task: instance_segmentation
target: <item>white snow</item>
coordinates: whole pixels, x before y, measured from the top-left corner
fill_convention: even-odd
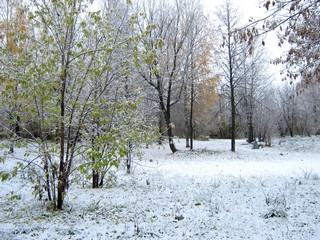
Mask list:
[[[54,212],[46,208],[45,204],[33,198],[30,181],[22,176],[0,183],[0,239],[298,239],[320,239],[320,137],[299,137],[282,139],[274,142],[274,146],[254,150],[243,140],[238,140],[235,153],[230,152],[230,140],[195,141],[195,151],[188,151],[184,146],[184,140],[175,140],[179,152],[172,154],[167,144],[162,146],[155,145],[145,150],[143,160],[135,162],[133,175],[126,175],[124,169],[118,170],[116,183],[111,188],[92,189],[88,186],[83,188],[81,183],[73,183],[66,197],[65,210],[61,212]],[[10,167],[10,161],[0,165],[1,171]],[[18,195],[20,199],[8,199]]]

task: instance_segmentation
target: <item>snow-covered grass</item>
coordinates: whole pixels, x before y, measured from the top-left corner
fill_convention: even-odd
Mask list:
[[[195,151],[190,151],[184,148],[184,141],[176,142],[179,152],[172,154],[167,145],[161,146],[155,145],[145,150],[143,160],[135,162],[132,175],[126,175],[124,169],[117,172],[117,180],[111,188],[91,189],[80,184],[72,184],[66,199],[65,210],[61,212],[53,212],[47,209],[45,204],[34,199],[29,181],[21,176],[6,182],[0,183],[0,239],[207,239],[320,239],[320,137],[305,138],[299,137],[282,139],[275,142],[273,146],[255,150],[243,140],[238,140],[235,153],[230,152],[230,142],[226,140],[195,141]],[[0,169],[11,166],[7,161]]]

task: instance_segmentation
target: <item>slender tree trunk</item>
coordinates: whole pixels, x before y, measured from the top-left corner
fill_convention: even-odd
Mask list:
[[[231,151],[235,152],[235,146],[236,130],[236,120],[235,122],[236,114],[235,99],[234,94],[234,90],[232,86],[231,91]]]
[[[192,77],[191,87],[191,91],[190,95],[191,93],[190,102],[190,122],[189,126],[190,130],[190,150],[193,150],[193,143],[194,135],[193,120],[193,116],[194,100],[194,82]]]
[[[235,95],[233,71],[232,55],[231,48],[231,44],[229,45],[228,49],[229,55],[229,80],[231,95],[230,93],[231,111],[231,151],[235,152],[235,147],[236,129],[236,120],[235,122],[236,116],[236,112]],[[229,44],[231,42],[231,38],[229,34]]]
[[[244,62],[244,102],[246,114],[246,118],[247,136],[247,142],[250,143],[254,142],[253,122],[253,105],[252,101],[253,95],[253,82],[247,83],[248,78],[247,74],[247,70],[245,60]],[[247,57],[245,53],[245,58],[247,58]],[[250,79],[252,80],[251,76]],[[250,85],[250,87],[247,86]]]
[[[65,171],[66,171],[65,167],[65,96],[66,88],[67,74],[67,70],[65,66],[62,71],[60,79],[61,79],[60,92],[60,160],[58,177],[57,204],[57,209],[62,210],[64,197],[65,193],[65,189],[67,184],[66,180],[67,182]],[[64,59],[62,59],[62,63],[65,63]]]
[[[227,20],[228,28],[228,43],[227,41],[228,47],[228,54],[229,80],[230,92],[231,112],[231,151],[235,152],[235,147],[236,129],[236,120],[235,122],[236,114],[235,94],[234,78],[233,71],[233,59],[232,46],[231,42],[232,32],[230,24],[231,24],[230,19],[230,14],[229,10],[227,14],[228,22]]]
[[[158,143],[160,145],[162,144],[163,134],[162,124],[163,120],[163,115],[161,110],[159,113],[158,124],[159,132],[159,136]]]
[[[245,83],[245,95],[244,99],[245,103],[246,116],[246,120],[247,142],[250,143],[254,142],[254,135],[253,118],[253,110],[252,103],[247,102],[250,101],[247,99],[251,97],[247,95],[247,87]]]
[[[131,141],[129,140],[127,144],[127,151],[126,168],[127,174],[130,174],[131,173],[132,159],[132,150],[133,146]]]
[[[95,170],[96,159],[93,155],[91,160],[93,168],[92,169],[92,188],[98,188],[99,186],[99,179],[100,175],[99,172]],[[95,129],[93,129],[91,143],[91,148],[94,149],[95,145]],[[100,160],[99,158],[98,161]]]
[[[45,156],[45,160],[44,169],[46,177],[46,185],[48,197],[48,201],[52,201],[51,189],[50,178],[49,166],[49,162],[50,162],[48,158],[49,158],[49,156]]]
[[[189,113],[187,105],[188,105],[188,103],[187,98],[188,100],[187,92],[187,88],[185,85],[184,92],[185,90],[184,99],[184,107],[185,123],[185,128],[186,144],[186,148],[190,148],[189,139],[190,141],[190,124],[189,126],[190,122],[189,118],[190,113]]]
[[[52,168],[52,194],[53,192],[52,196],[53,204],[53,209],[57,209],[57,203],[56,188],[56,183],[57,169],[55,165],[53,165]]]

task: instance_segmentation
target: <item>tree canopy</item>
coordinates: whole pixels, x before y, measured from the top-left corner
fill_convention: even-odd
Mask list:
[[[277,64],[284,64],[286,68],[284,79],[287,80],[293,80],[300,79],[301,83],[300,86],[306,86],[312,83],[320,83],[319,74],[319,47],[320,35],[319,0],[272,1],[266,0],[263,5],[267,10],[267,15],[263,18],[257,20],[253,20],[248,26],[240,31],[241,39],[251,44],[255,36],[260,36],[269,32],[272,31],[276,32],[279,42],[279,46],[288,46],[289,50],[285,52],[285,54],[276,59],[274,63]]]

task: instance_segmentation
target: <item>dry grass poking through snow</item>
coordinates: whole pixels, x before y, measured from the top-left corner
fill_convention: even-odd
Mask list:
[[[135,172],[131,175],[126,175],[123,170],[118,170],[116,183],[109,188],[95,190],[75,184],[68,193],[65,212],[54,212],[47,210],[45,206],[33,198],[31,187],[25,178],[20,177],[0,184],[0,239],[298,239],[320,239],[320,137],[298,138],[281,140],[274,147],[254,150],[242,140],[237,141],[237,153],[229,152],[229,140],[216,140],[194,143],[197,149],[191,152],[183,148],[183,141],[177,144],[180,151],[172,155],[166,146],[160,147],[155,145],[145,151],[144,159],[135,163]]]

